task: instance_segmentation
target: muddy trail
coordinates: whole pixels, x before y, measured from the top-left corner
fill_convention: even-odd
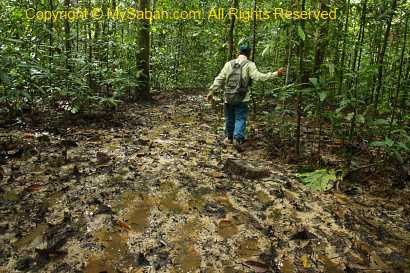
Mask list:
[[[388,198],[383,198],[361,191],[341,193],[312,191],[296,180],[295,167],[268,160],[265,140],[256,138],[240,153],[232,147],[222,145],[223,125],[222,113],[205,106],[201,96],[187,95],[172,99],[161,97],[156,105],[128,105],[124,112],[104,117],[103,121],[69,125],[62,129],[51,122],[36,129],[16,128],[1,129],[2,158],[0,164],[0,272],[84,272],[88,273],[141,272],[204,272],[213,273],[284,272],[410,272],[410,223],[408,218],[410,193],[406,188]]]

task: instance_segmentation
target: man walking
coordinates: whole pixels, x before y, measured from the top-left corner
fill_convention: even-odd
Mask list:
[[[251,50],[249,45],[240,45],[240,54],[237,58],[226,63],[221,71],[214,81],[206,98],[208,101],[212,101],[215,91],[224,87],[225,136],[224,143],[226,145],[233,143],[238,148],[245,140],[246,124],[248,113],[248,105],[251,97],[247,91],[251,80],[260,81],[266,81],[285,74],[285,68],[280,68],[275,72],[263,73],[259,72],[254,62],[248,60]]]

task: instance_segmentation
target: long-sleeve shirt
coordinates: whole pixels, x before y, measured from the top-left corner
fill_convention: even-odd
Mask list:
[[[243,67],[242,72],[242,76],[245,81],[249,82],[250,79],[257,81],[266,81],[271,80],[278,76],[278,73],[276,72],[263,73],[259,72],[254,62],[248,61]],[[213,83],[209,89],[212,95],[219,89],[224,88],[226,81],[228,75],[232,72],[232,68],[230,62],[227,62],[219,74],[215,79]],[[239,55],[236,60],[241,63],[247,60],[247,57],[244,55]],[[250,101],[250,92],[248,92],[242,102],[246,102]]]

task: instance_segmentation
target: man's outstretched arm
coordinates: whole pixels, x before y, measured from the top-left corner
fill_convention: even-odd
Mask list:
[[[276,71],[277,72],[262,73],[259,71],[258,70],[255,64],[256,63],[250,63],[249,66],[249,75],[252,80],[257,81],[266,81],[274,79],[275,77],[282,76],[285,74],[285,68],[281,68]]]

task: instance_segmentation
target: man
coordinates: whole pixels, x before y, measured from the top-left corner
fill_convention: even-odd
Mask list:
[[[259,72],[254,62],[248,60],[251,50],[250,45],[240,45],[240,54],[237,58],[226,63],[221,71],[214,81],[206,98],[208,101],[212,101],[215,91],[224,87],[225,90],[224,95],[225,129],[225,135],[224,144],[227,145],[232,143],[238,148],[245,140],[246,124],[248,113],[248,106],[250,99],[249,91],[247,92],[248,87],[251,80],[258,81],[264,81],[271,80],[278,76],[282,76],[286,73],[284,68],[280,68],[276,72],[264,73]]]

